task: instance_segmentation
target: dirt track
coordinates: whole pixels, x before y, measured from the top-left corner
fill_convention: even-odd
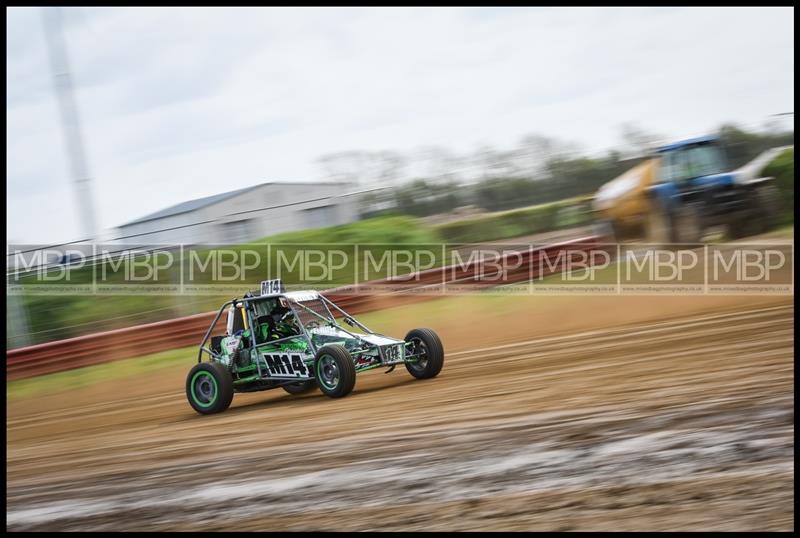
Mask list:
[[[605,323],[546,337],[515,324],[512,343],[503,345],[473,336],[466,346],[448,345],[457,335],[446,331],[442,335],[449,353],[439,378],[416,382],[405,372],[363,374],[350,397],[331,401],[318,393],[292,397],[280,391],[237,396],[228,413],[200,418],[189,409],[176,377],[115,386],[116,395],[89,392],[71,399],[12,405],[8,412],[8,530],[414,530],[668,530],[794,530],[793,304],[784,297],[621,323]]]

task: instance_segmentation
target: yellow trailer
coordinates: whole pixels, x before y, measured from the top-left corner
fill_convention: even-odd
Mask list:
[[[650,208],[651,201],[647,194],[647,189],[657,181],[657,172],[660,158],[651,158],[641,163],[602,186],[598,191],[593,200],[593,208],[598,219],[610,222],[613,226],[615,235],[620,236],[635,234],[643,231]]]

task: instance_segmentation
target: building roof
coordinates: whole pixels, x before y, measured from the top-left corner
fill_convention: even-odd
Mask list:
[[[344,185],[349,183],[341,182],[291,182],[271,181],[232,191],[201,198],[180,203],[166,208],[118,226],[123,227],[144,222],[190,212],[212,205],[253,189],[263,186],[272,184],[289,185],[302,185],[317,184]]]

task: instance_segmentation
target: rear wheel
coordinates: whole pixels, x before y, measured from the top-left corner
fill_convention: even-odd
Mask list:
[[[759,187],[748,193],[748,201],[750,205],[748,212],[744,217],[736,216],[727,223],[728,234],[731,239],[740,239],[766,232],[774,226],[779,212],[779,194],[772,184]]]
[[[758,233],[749,219],[743,219],[739,218],[730,220],[727,224],[727,232],[730,239],[738,240]]]
[[[653,206],[647,216],[645,223],[645,233],[647,242],[652,243],[657,246],[664,246],[672,243],[671,222],[668,213],[659,207]]]
[[[406,362],[405,365],[410,374],[418,379],[432,378],[439,374],[443,366],[444,356],[443,346],[437,334],[430,329],[423,328],[411,330],[405,337],[405,341],[410,344],[410,353],[413,358],[413,362]]]
[[[693,204],[686,204],[676,209],[673,219],[674,225],[673,227],[674,231],[673,235],[676,243],[681,244],[695,244],[701,241],[703,234],[703,228],[699,208]]]
[[[290,394],[294,395],[301,394],[308,392],[314,389],[316,385],[315,380],[310,380],[306,381],[300,381],[286,385],[282,385],[283,390]]]
[[[343,346],[336,344],[324,346],[317,351],[314,364],[316,381],[322,393],[333,398],[344,397],[354,389],[356,375],[354,362],[351,355]]]
[[[223,411],[229,407],[233,398],[233,379],[227,368],[220,363],[211,361],[197,364],[189,372],[186,382],[186,394],[190,404],[194,410],[201,414],[211,414]]]
[[[776,188],[772,185],[766,185],[758,188],[754,194],[756,209],[756,216],[759,233],[764,233],[768,231],[777,224],[777,220],[780,210],[780,197]]]

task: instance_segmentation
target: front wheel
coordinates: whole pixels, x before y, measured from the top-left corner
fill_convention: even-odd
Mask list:
[[[407,361],[405,365],[410,374],[418,379],[432,378],[439,374],[443,366],[444,356],[443,346],[438,336],[433,330],[422,328],[412,330],[406,335],[405,340],[407,344]]]
[[[351,355],[342,345],[332,344],[321,347],[317,352],[314,365],[317,384],[322,393],[332,398],[344,397],[354,389],[356,375],[354,362]]]
[[[226,367],[220,363],[211,361],[197,364],[189,372],[186,382],[186,394],[190,404],[194,410],[201,414],[209,414],[216,413],[226,410],[231,404],[234,392],[232,376]]]

